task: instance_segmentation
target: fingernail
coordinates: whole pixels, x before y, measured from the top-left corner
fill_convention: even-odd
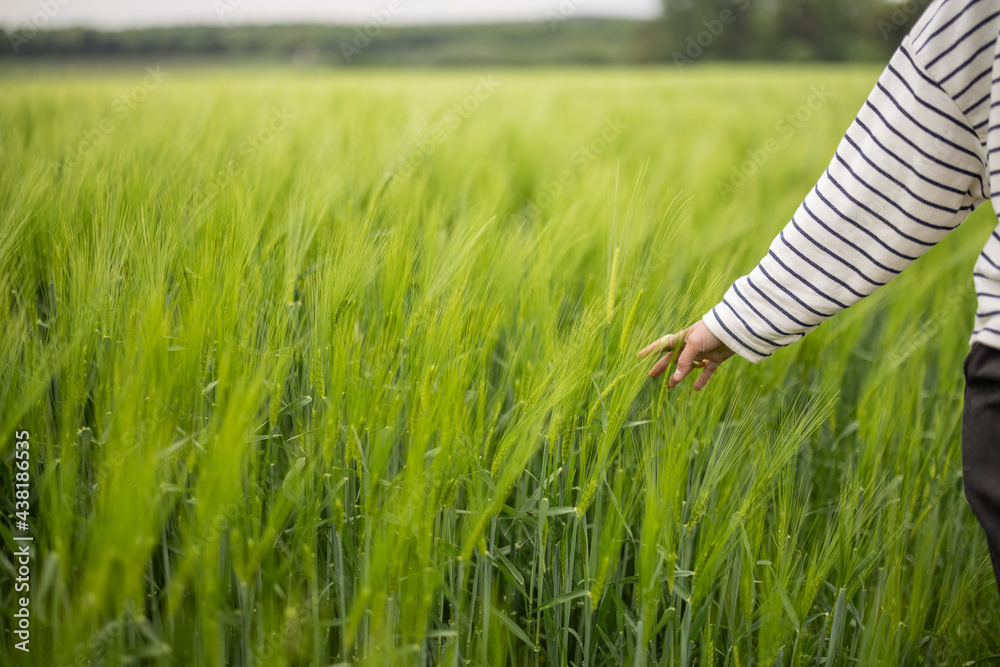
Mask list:
[[[682,378],[682,374],[680,370],[677,370],[673,375],[673,379],[676,381],[680,381]]]

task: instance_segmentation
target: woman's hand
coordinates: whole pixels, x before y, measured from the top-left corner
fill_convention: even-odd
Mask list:
[[[706,385],[722,362],[735,354],[715,336],[703,322],[703,320],[679,332],[662,337],[637,353],[640,359],[654,353],[667,352],[649,371],[650,378],[658,376],[668,369],[673,362],[674,357],[678,356],[677,369],[668,380],[668,388],[672,388],[685,378],[694,367],[704,367],[694,385],[694,390],[698,391]]]

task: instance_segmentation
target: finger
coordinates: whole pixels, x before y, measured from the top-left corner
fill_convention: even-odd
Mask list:
[[[638,358],[643,358],[655,352],[672,349],[676,334],[668,334],[655,341],[641,350],[638,354]]]
[[[671,364],[675,364],[678,362],[680,355],[687,345],[687,338],[690,328],[686,328],[675,335],[671,340],[672,345]]]
[[[649,355],[655,351],[659,350],[663,348],[666,337],[658,339],[641,350],[637,354],[638,358],[643,358]]]
[[[689,374],[692,369],[698,353],[695,346],[691,344],[686,344],[680,352],[676,371],[670,376],[668,388],[673,388]]]
[[[649,377],[656,377],[664,373],[670,366],[672,362],[673,353],[668,353],[657,361],[657,363],[652,367],[648,373]]]
[[[720,364],[712,362],[709,362],[696,380],[693,389],[695,391],[699,391],[706,386],[718,368]]]

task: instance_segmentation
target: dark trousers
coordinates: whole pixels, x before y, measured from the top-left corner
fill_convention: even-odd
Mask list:
[[[963,480],[966,498],[986,533],[994,573],[1000,590],[1000,350],[976,343],[972,347],[964,363],[965,385],[962,433],[962,454]]]

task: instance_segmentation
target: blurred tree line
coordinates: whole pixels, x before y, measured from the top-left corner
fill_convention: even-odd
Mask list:
[[[564,0],[560,8],[547,13],[544,22],[482,25],[401,26],[374,22],[358,26],[304,25],[249,26],[193,26],[114,31],[82,29],[46,30],[27,24],[20,28],[0,32],[0,63],[14,57],[72,59],[83,57],[252,59],[338,66],[449,65],[512,65],[673,63],[681,67],[708,60],[886,61],[930,0],[663,0],[663,17],[654,21],[580,19],[575,15],[579,0]]]
[[[339,67],[370,66],[428,66],[574,64],[623,64],[639,62],[642,54],[636,49],[650,25],[644,21],[558,19],[536,23],[422,26],[384,26],[375,22],[359,26],[311,25],[233,26],[197,26],[157,28],[111,32],[81,29],[36,32],[15,30],[0,35],[0,62],[10,62],[14,57],[55,59],[102,58],[190,58],[204,60],[228,59],[241,61],[292,62],[302,65],[312,64]]]
[[[781,60],[808,61],[887,60],[931,0],[663,0],[663,17],[659,20],[664,48],[655,55],[656,59],[674,61],[681,65],[703,58],[733,60]]]

